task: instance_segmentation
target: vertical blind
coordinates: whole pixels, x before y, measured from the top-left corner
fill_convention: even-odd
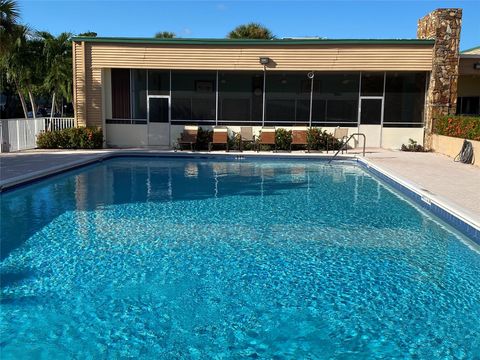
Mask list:
[[[112,117],[119,119],[130,119],[131,115],[130,106],[130,69],[112,69],[111,72],[112,103]]]

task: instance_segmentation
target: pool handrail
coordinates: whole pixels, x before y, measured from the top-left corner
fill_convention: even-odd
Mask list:
[[[353,133],[348,138],[341,146],[329,161],[328,164],[330,164],[335,158],[339,153],[341,151],[345,148],[350,140],[355,136],[362,136],[363,138],[363,149],[362,156],[365,157],[365,156],[366,137],[364,133]]]

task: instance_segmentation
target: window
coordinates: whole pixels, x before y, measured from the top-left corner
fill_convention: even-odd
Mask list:
[[[132,119],[146,119],[147,117],[147,71],[139,69],[132,69],[131,72],[132,102]]]
[[[386,74],[384,112],[384,126],[389,127],[410,126],[408,127],[419,126],[423,126],[423,122],[425,94],[426,73],[395,72]]]
[[[307,77],[307,72],[301,73],[279,73],[267,72],[266,81],[266,112],[265,123],[269,125],[308,125],[309,121],[310,103],[310,84],[311,80]]]
[[[383,96],[384,86],[384,72],[378,72],[376,73],[362,73],[361,88],[361,96]]]
[[[312,125],[317,126],[357,126],[358,120],[358,111],[359,73],[316,73],[315,75],[312,108]]]
[[[115,119],[130,119],[131,116],[130,111],[130,69],[112,69],[111,72],[112,103],[112,117]]]
[[[475,96],[477,97],[459,97],[457,100],[457,114],[470,115],[480,115],[480,96]]]
[[[214,123],[216,116],[216,72],[198,71],[172,71],[172,96],[171,103],[172,109],[171,113],[172,119],[182,123],[195,123],[199,122],[204,123]]]
[[[360,124],[365,125],[381,125],[382,103],[382,99],[367,98],[363,98],[361,101]]]
[[[168,98],[149,97],[149,123],[169,123],[169,103]]]
[[[262,120],[263,102],[263,72],[240,72],[219,72],[218,84],[219,88],[218,101],[218,119],[220,124],[230,122],[234,124],[238,124],[247,123],[253,125],[261,125]]]
[[[148,70],[148,95],[170,95],[170,70]]]

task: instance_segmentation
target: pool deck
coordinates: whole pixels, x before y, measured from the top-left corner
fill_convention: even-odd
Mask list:
[[[435,153],[412,153],[379,149],[367,149],[366,162],[406,183],[426,194],[431,198],[439,201],[461,214],[480,228],[480,168],[475,166],[457,163],[447,156]],[[226,156],[274,156],[278,155],[292,157],[299,156],[316,158],[333,156],[331,152],[328,154],[296,152],[288,153],[246,152],[242,153],[234,152],[226,153],[222,151],[209,153],[201,152],[178,152],[148,149],[107,149],[103,150],[35,150],[12,153],[0,154],[0,188],[5,189],[23,182],[102,159],[114,154],[122,155],[137,154],[167,154],[172,156],[199,155]],[[342,158],[361,157],[358,151],[351,151]]]

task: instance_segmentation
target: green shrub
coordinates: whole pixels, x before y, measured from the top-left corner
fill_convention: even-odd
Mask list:
[[[37,148],[48,149],[58,148],[59,147],[58,140],[59,136],[58,136],[57,132],[43,132],[39,134],[38,133],[36,141],[37,143]]]
[[[239,150],[239,141],[241,137],[240,134],[238,134],[234,133],[232,136],[228,136],[229,151],[230,150]]]
[[[208,145],[213,139],[213,131],[211,130],[206,130],[199,127],[197,137],[196,150],[208,150]]]
[[[480,117],[468,116],[461,116],[450,115],[435,120],[434,131],[437,134],[441,135],[461,138],[480,141]]]
[[[291,130],[287,130],[283,128],[280,128],[275,130],[275,138],[276,146],[277,150],[288,150],[290,149],[290,145],[292,141],[292,132]]]
[[[309,128],[307,131],[307,140],[310,150],[321,150],[325,148],[323,145],[323,135],[320,128]]]
[[[311,150],[326,150],[327,148],[330,150],[338,150],[341,145],[341,141],[337,139],[331,134],[324,130],[322,133],[321,128],[309,128],[307,132],[307,141]]]
[[[40,133],[37,137],[37,147],[45,149],[97,149],[103,147],[103,134],[101,129],[97,128],[80,127],[78,128],[72,128],[55,131]]]
[[[420,145],[414,140],[410,138],[409,140],[409,144],[408,145],[402,144],[401,149],[402,151],[411,152],[423,152],[425,151],[422,145]]]

